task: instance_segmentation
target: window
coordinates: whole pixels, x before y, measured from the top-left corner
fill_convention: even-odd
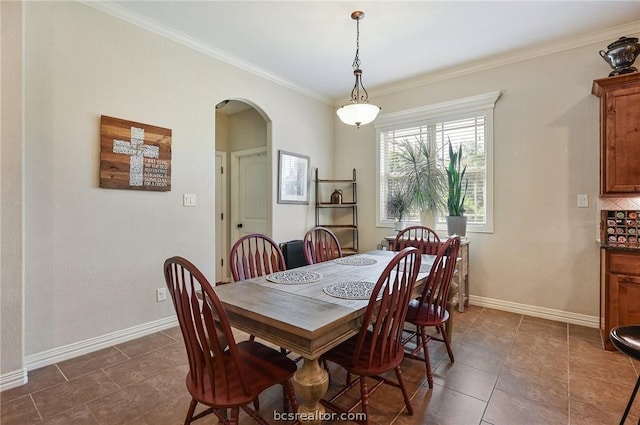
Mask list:
[[[461,145],[463,154],[462,163],[466,166],[465,179],[468,183],[465,201],[465,214],[468,218],[467,227],[468,232],[493,232],[492,206],[493,202],[493,108],[501,92],[488,94],[396,113],[380,116],[376,122],[378,148],[377,175],[377,225],[381,227],[392,227],[394,218],[387,212],[387,205],[390,193],[399,183],[399,171],[402,159],[400,153],[403,144],[417,144],[419,140],[424,141],[435,154],[435,162],[444,174],[449,161],[449,142],[456,151]],[[437,229],[446,229],[445,218],[447,211],[438,211]],[[419,222],[419,211],[413,209],[408,216],[409,221]],[[446,193],[443,197],[446,204]]]

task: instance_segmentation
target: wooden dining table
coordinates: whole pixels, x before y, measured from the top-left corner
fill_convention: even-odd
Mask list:
[[[216,292],[224,306],[232,326],[302,356],[304,362],[294,375],[293,384],[297,395],[301,401],[297,417],[302,423],[319,424],[325,416],[319,401],[327,391],[329,383],[327,372],[321,367],[318,360],[321,355],[359,332],[369,299],[349,299],[337,297],[324,292],[331,285],[341,285],[345,282],[375,282],[396,253],[389,251],[370,251],[342,259],[309,265],[291,270],[308,275],[314,274],[321,277],[313,282],[296,284],[273,282],[274,276],[263,276],[216,287]],[[414,291],[418,294],[435,258],[431,255],[423,255],[421,271]],[[340,264],[345,261],[352,264]]]

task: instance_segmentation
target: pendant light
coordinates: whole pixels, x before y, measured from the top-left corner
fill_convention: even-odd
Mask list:
[[[362,82],[362,70],[360,69],[359,48],[359,21],[363,19],[365,15],[363,11],[356,11],[351,14],[351,19],[356,20],[357,26],[356,53],[352,66],[355,77],[355,84],[351,92],[351,103],[338,108],[336,112],[342,122],[349,125],[354,125],[358,128],[371,122],[376,118],[381,108],[377,106],[373,105],[368,102],[368,94]]]

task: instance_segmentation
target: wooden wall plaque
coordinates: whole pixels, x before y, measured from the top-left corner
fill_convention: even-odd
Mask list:
[[[101,120],[100,186],[104,188],[124,189],[154,191],[171,191],[171,146],[172,130],[168,129],[111,117],[102,115]]]

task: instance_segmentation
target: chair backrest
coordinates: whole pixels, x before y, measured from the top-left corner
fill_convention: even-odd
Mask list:
[[[331,260],[342,257],[342,250],[339,242],[335,234],[327,228],[319,226],[313,228],[306,233],[303,240],[303,246],[305,258],[308,264],[313,264]]]
[[[429,308],[419,308],[420,313],[426,312],[426,317],[421,316],[419,321],[439,321],[444,317],[447,305],[450,284],[454,274],[460,246],[460,238],[457,236],[452,236],[442,244],[435,259],[424,287],[420,299],[420,305],[426,304]]]
[[[401,231],[397,234],[393,244],[393,251],[400,251],[406,247],[415,247],[423,254],[436,255],[440,246],[440,239],[434,230],[423,226],[410,226]]]
[[[189,364],[190,372],[187,378],[187,384],[192,394],[201,393],[210,388],[214,395],[230,396],[239,391],[246,395],[250,395],[250,388],[244,374],[238,351],[225,310],[211,285],[198,269],[189,261],[180,257],[173,257],[166,260],[164,264],[165,279],[173,302],[186,348]]]
[[[233,246],[230,253],[230,268],[234,281],[244,280],[277,272],[286,270],[283,254],[278,245],[268,236],[261,234],[249,234],[240,238]]]
[[[403,327],[413,289],[420,269],[421,255],[416,248],[408,247],[397,253],[381,274],[372,292],[364,317],[353,355],[353,363],[365,361],[368,369],[384,368],[387,364],[400,361],[403,356],[402,339]],[[371,333],[371,337],[367,338],[367,333]]]

